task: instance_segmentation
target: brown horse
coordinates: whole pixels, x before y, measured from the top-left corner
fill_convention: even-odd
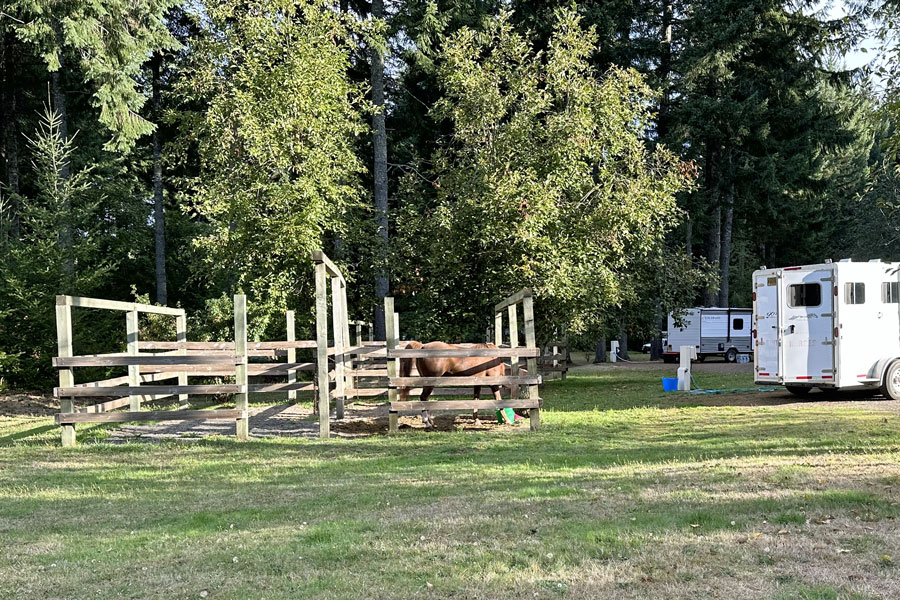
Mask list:
[[[504,376],[505,367],[502,357],[445,357],[425,358],[414,358],[400,359],[400,377],[409,377],[414,361],[420,377],[456,376],[460,377],[473,376]],[[406,349],[466,349],[460,346],[437,341],[425,344],[415,341],[411,341],[406,344]],[[423,409],[423,422],[427,428],[433,428],[434,424],[428,411]],[[427,401],[434,388],[423,386],[420,401]],[[500,386],[492,385],[491,390],[496,401],[501,401]],[[401,400],[407,400],[409,396],[409,388],[399,388]],[[476,344],[473,348],[497,348],[496,344]],[[474,399],[479,401],[481,386],[474,386]],[[478,412],[475,408],[472,413],[476,423],[480,422],[478,418]],[[503,412],[504,420],[508,420]]]

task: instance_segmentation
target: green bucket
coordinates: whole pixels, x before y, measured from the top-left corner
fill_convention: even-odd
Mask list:
[[[495,410],[498,423],[502,424],[506,422],[503,417],[504,413],[511,423],[515,423],[515,413],[514,409],[510,408],[505,408],[500,410]]]

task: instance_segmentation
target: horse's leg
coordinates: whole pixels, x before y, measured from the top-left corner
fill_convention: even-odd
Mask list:
[[[500,386],[491,386],[495,401],[499,403],[502,399],[500,391]],[[514,424],[514,418],[511,422],[504,410],[501,409],[500,413],[504,422],[508,424]]]
[[[423,409],[422,414],[423,423],[426,429],[434,428],[434,424],[431,418],[429,411]],[[420,397],[420,401],[425,402],[427,401],[433,390],[433,387],[423,387],[422,393]]]
[[[479,425],[481,424],[480,420],[478,416],[478,409],[474,407],[473,412],[473,417],[475,425]],[[481,386],[474,386],[474,400],[476,401],[480,400],[480,392]]]

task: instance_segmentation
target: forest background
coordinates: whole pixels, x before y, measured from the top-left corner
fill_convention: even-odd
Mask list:
[[[749,306],[753,269],[843,258],[900,260],[900,137],[900,2],[782,2],[770,0],[617,0],[574,2],[419,1],[223,0],[2,0],[0,18],[0,387],[48,387],[55,350],[54,295],[67,294],[162,303],[189,309],[191,339],[229,339],[231,294],[248,293],[252,336],[282,336],[286,308],[298,311],[299,336],[311,334],[313,314],[311,250],[324,248],[350,279],[351,318],[375,320],[377,335],[383,336],[382,297],[395,295],[404,333],[422,340],[483,341],[495,301],[525,285],[534,289],[541,342],[567,331],[574,344],[591,348],[596,339],[654,337],[665,314],[691,305]],[[124,340],[122,322],[91,318],[77,353],[114,350],[109,340]]]

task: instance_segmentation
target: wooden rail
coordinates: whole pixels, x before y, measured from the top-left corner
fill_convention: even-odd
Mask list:
[[[93,413],[62,413],[55,415],[55,419],[58,424],[68,423],[66,424],[101,422],[126,422],[149,421],[186,420],[226,419],[232,420],[247,419],[246,411],[230,409],[214,409],[211,410],[146,411],[109,412]]]
[[[491,400],[425,401],[402,401],[392,402],[391,411],[398,412],[407,412],[429,410],[470,411],[475,410],[495,410],[507,408],[532,409],[538,409],[542,406],[540,399],[516,399],[510,398],[499,401]]]
[[[387,352],[388,358],[424,358],[447,357],[499,357],[503,358],[512,357],[540,357],[540,350],[536,348],[529,348],[465,348],[443,349],[396,349]]]
[[[537,385],[541,383],[540,376],[443,376],[439,377],[389,377],[389,386],[394,387],[408,387],[412,386],[437,387],[478,386],[509,385]]]
[[[54,397],[90,397],[119,396],[123,394],[146,396],[181,394],[204,395],[231,394],[238,394],[247,392],[246,385],[222,384],[218,385],[203,385],[169,386],[165,385],[143,386],[79,387],[60,387],[54,388]]]
[[[57,357],[53,358],[53,366],[69,368],[74,367],[121,366],[161,365],[171,366],[186,365],[198,365],[243,364],[246,359],[232,355],[188,355],[184,356],[172,355],[102,355],[98,356],[83,356]]]

